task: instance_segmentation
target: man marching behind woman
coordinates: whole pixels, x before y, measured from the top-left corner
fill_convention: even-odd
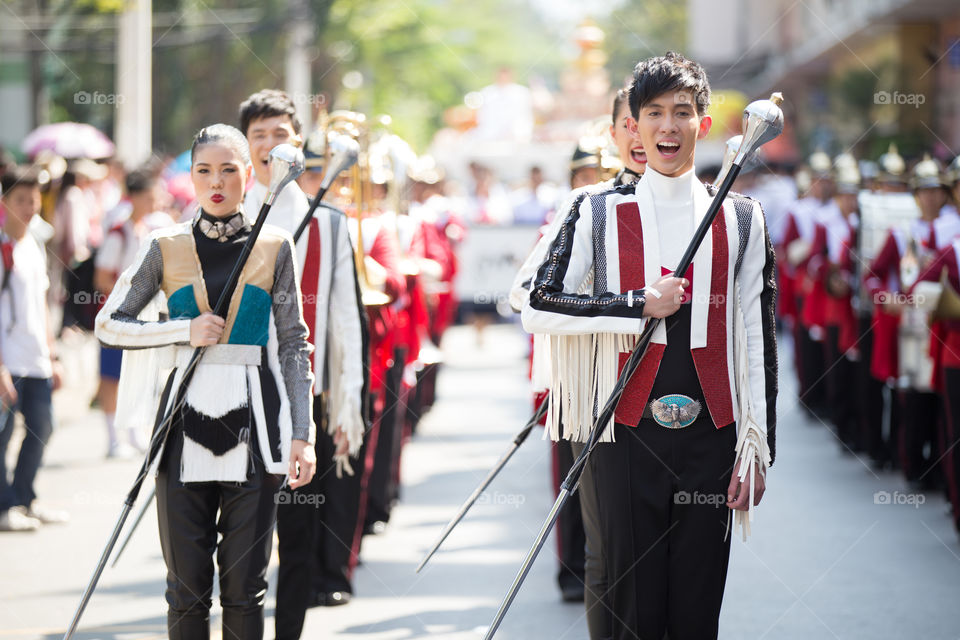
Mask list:
[[[220,123],[200,130],[193,141],[191,174],[200,207],[192,220],[150,233],[132,265],[123,272],[96,320],[96,334],[103,345],[135,350],[131,356],[162,347],[174,367],[167,380],[157,409],[158,420],[182,398],[162,452],[156,484],[160,539],[167,570],[168,633],[170,638],[207,639],[214,573],[212,553],[216,548],[224,638],[258,639],[263,637],[266,578],[276,511],[275,494],[288,474],[291,489],[309,484],[315,470],[309,346],[298,293],[292,240],[287,232],[265,224],[232,293],[226,319],[210,312],[223,292],[252,228],[242,208],[244,186],[251,172],[249,149],[243,135],[234,128]],[[207,347],[187,390],[180,389],[182,370],[196,347]],[[161,292],[166,299],[168,318],[157,320]],[[150,369],[129,367],[128,375],[145,377]]]
[[[319,429],[314,452],[321,466],[316,480],[303,490],[315,499],[295,501],[284,495],[277,510],[279,563],[275,636],[280,640],[296,639],[300,636],[307,608],[314,606],[346,604],[352,593],[351,577],[359,551],[358,519],[361,501],[362,451],[365,427],[361,412],[364,383],[362,310],[357,299],[354,255],[345,219],[340,214],[319,206],[297,244],[294,266],[301,282],[303,314],[308,328],[307,340],[314,347],[311,363],[316,379],[310,400]],[[264,89],[252,95],[240,105],[240,125],[252,152],[256,181],[245,198],[248,211],[263,199],[270,181],[269,152],[277,143],[301,144],[301,125],[290,97],[282,91]],[[280,193],[270,212],[271,222],[291,233],[296,230],[311,204],[297,183],[291,183]]]

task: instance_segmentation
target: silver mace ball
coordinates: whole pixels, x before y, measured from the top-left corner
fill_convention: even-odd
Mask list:
[[[783,111],[780,107],[784,98],[781,93],[775,91],[768,100],[760,100],[752,102],[745,108],[743,118],[743,135],[741,145],[732,164],[742,167],[745,160],[762,145],[774,139],[783,131],[784,123]]]
[[[330,152],[330,159],[320,186],[321,191],[326,191],[341,172],[356,163],[359,155],[359,145],[357,141],[348,135],[337,133],[331,133],[328,137],[327,145]]]
[[[263,203],[272,206],[277,196],[284,187],[303,173],[305,166],[304,156],[302,150],[290,144],[285,143],[275,146],[269,153],[270,182],[267,195]]]

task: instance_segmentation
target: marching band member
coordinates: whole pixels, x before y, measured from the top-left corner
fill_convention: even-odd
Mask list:
[[[942,465],[955,526],[960,535],[960,454],[957,449],[960,445],[960,232],[941,249],[918,275],[917,282],[940,282],[943,287],[937,307],[934,312],[935,320],[930,344],[934,362],[933,373],[933,386],[943,400]],[[960,194],[960,155],[951,166],[948,178],[952,184],[954,201]]]
[[[850,381],[856,378],[856,362],[859,358],[856,319],[852,302],[855,282],[854,278],[858,209],[857,195],[859,191],[860,176],[856,161],[850,154],[843,154],[834,159],[834,169],[836,189],[834,200],[836,214],[825,227],[827,248],[823,273],[825,344],[827,395],[838,437],[851,450],[859,450],[861,433],[857,421],[856,394],[849,392]]]
[[[344,219],[338,214],[319,206],[306,230],[297,243],[295,270],[301,283],[303,312],[308,328],[308,339],[314,348],[311,364],[316,380],[312,390],[312,406],[320,428],[314,451],[322,466],[315,481],[299,494],[281,493],[278,497],[278,541],[279,567],[275,627],[278,640],[299,638],[307,607],[318,605],[336,605],[348,601],[352,592],[351,575],[359,551],[353,536],[359,505],[358,478],[352,478],[351,457],[358,457],[364,438],[364,421],[361,413],[363,385],[362,319],[357,298],[352,252]],[[270,178],[268,159],[271,148],[282,143],[301,143],[301,125],[290,97],[284,92],[266,89],[251,95],[239,106],[240,126],[250,143],[256,180],[245,198],[248,210],[264,197]],[[270,213],[271,222],[292,233],[309,210],[309,200],[297,184],[289,184],[279,195]]]
[[[884,413],[882,409],[883,404],[870,406],[866,416],[868,436],[867,445],[878,464],[896,467],[900,464],[898,455],[900,400],[895,390],[894,382],[898,374],[898,334],[899,318],[893,310],[892,293],[898,291],[900,250],[896,237],[901,237],[891,231],[879,251],[863,274],[863,284],[873,302],[872,307],[869,359],[871,397],[876,397],[874,389],[886,390],[889,400],[886,420],[890,430],[885,438],[883,431]],[[877,189],[879,193],[901,193],[907,190],[906,164],[897,151],[896,145],[890,144],[887,152],[878,159]]]
[[[910,304],[910,298],[894,301],[900,308],[901,353],[899,358],[901,379],[906,385],[903,394],[904,405],[902,437],[900,441],[900,456],[906,478],[928,487],[935,487],[942,479],[935,466],[939,458],[937,430],[939,412],[939,399],[934,390],[927,366],[929,346],[931,342],[930,319],[926,311]],[[904,288],[911,287],[918,274],[931,261],[938,250],[949,245],[951,240],[960,232],[960,217],[952,203],[949,183],[940,164],[927,155],[912,169],[911,187],[921,215],[912,228],[913,241],[907,241],[901,261],[901,276]],[[905,354],[906,345],[913,347]]]
[[[376,445],[372,455],[372,468],[369,476],[364,533],[379,534],[388,522],[393,506],[399,499],[399,468],[410,382],[404,380],[404,373],[418,354],[419,336],[416,329],[420,309],[415,306],[415,289],[411,289],[411,279],[405,269],[406,264],[397,228],[397,213],[387,203],[388,184],[393,178],[388,168],[375,166],[375,156],[371,152],[366,160],[370,163],[368,174],[360,179],[369,181],[371,197],[370,210],[363,215],[363,241],[372,236],[372,244],[364,249],[368,274],[376,270],[381,272],[374,282],[392,281],[389,304],[367,307],[381,318],[387,335],[381,345],[379,358],[383,368],[380,395],[383,401],[377,406],[375,422]]]
[[[921,215],[906,232],[891,228],[879,252],[864,275],[864,283],[874,302],[874,327],[871,372],[874,378],[886,384],[891,394],[890,434],[887,448],[890,453],[897,452],[894,462],[904,466],[908,480],[916,480],[927,475],[928,464],[920,463],[907,451],[916,451],[916,445],[908,444],[918,437],[923,440],[912,426],[936,420],[936,399],[913,388],[901,394],[896,393],[897,383],[903,368],[900,351],[901,319],[904,309],[904,295],[918,272],[932,255],[952,239],[951,230],[956,223],[949,213],[940,221],[943,202],[935,192],[942,192],[936,164],[920,162],[914,172],[917,201]],[[899,189],[899,164],[888,155],[882,165],[881,181],[889,188]],[[921,321],[919,328],[925,330]],[[932,192],[928,191],[935,182]]]
[[[589,460],[594,487],[580,498],[597,502],[608,583],[609,623],[613,638],[716,637],[729,551],[726,525],[729,509],[746,510],[759,502],[764,490],[764,470],[773,461],[776,383],[774,312],[775,284],[773,254],[758,203],[739,196],[729,197],[687,274],[673,274],[685,244],[711,201],[710,191],[697,181],[694,166],[695,141],[707,135],[712,121],[705,113],[710,92],[704,69],[676,53],[638,63],[629,95],[631,133],[641,140],[648,160],[643,180],[598,194],[580,194],[567,212],[535,277],[522,312],[524,327],[534,333],[593,336],[595,346],[583,360],[558,355],[550,402],[563,406],[562,425],[552,408],[548,430],[553,439],[585,440],[593,423],[593,407],[606,401],[618,372],[649,316],[666,318],[620,400],[614,422]],[[742,300],[749,365],[744,370],[741,416],[736,418],[731,315],[736,299]],[[682,422],[668,418],[661,405],[684,408]],[[755,463],[754,472],[739,483],[739,466]],[[732,292],[736,284],[744,288],[739,298]],[[736,267],[743,246],[743,262]]]
[[[439,345],[446,330],[452,323],[456,315],[457,301],[454,284],[458,270],[457,247],[465,238],[466,226],[451,206],[449,198],[444,197],[445,173],[430,156],[424,156],[419,159],[409,171],[412,201],[409,212],[410,219],[417,221],[418,233],[413,236],[410,250],[421,262],[423,278],[421,284],[428,313],[427,337],[432,345]],[[417,389],[418,401],[422,411],[426,411],[434,402],[438,365],[425,363],[424,369],[418,378]]]
[[[825,370],[823,350],[823,315],[825,294],[822,280],[815,277],[823,265],[823,255],[826,250],[826,224],[835,219],[836,210],[832,200],[834,188],[830,158],[821,150],[810,156],[809,163],[811,181],[808,193],[790,207],[783,240],[785,261],[785,273],[780,279],[785,282],[784,297],[793,292],[793,304],[786,302],[794,324],[795,360],[799,384],[798,394],[803,408],[817,417],[825,412],[825,390],[822,378]]]
[[[292,489],[307,485],[315,469],[309,345],[298,292],[292,240],[287,231],[265,224],[245,265],[225,319],[210,312],[221,295],[252,228],[242,206],[244,185],[250,174],[250,156],[246,140],[236,128],[219,124],[201,129],[191,146],[191,174],[200,205],[194,220],[150,233],[132,265],[124,271],[96,319],[96,336],[105,345],[129,349],[176,345],[176,363],[161,397],[157,421],[182,397],[186,403],[178,410],[161,456],[156,484],[160,539],[167,570],[168,633],[171,638],[209,638],[209,614],[213,584],[213,549],[219,562],[223,637],[263,638],[266,575],[277,503],[274,498],[286,473]],[[208,347],[186,391],[179,389],[182,369],[195,347]],[[140,313],[157,313],[159,295],[165,296],[169,320],[150,320]],[[129,368],[124,374],[143,377],[147,371]]]
[[[397,312],[394,303],[406,295],[406,280],[400,269],[400,252],[396,237],[381,219],[382,209],[375,207],[366,212],[367,205],[356,198],[364,189],[363,181],[368,179],[359,167],[352,174],[349,188],[353,195],[353,203],[347,212],[356,211],[347,221],[355,252],[363,256],[361,281],[370,332],[369,356],[370,368],[370,392],[372,400],[372,425],[369,431],[363,472],[360,523],[363,533],[380,533],[389,519],[393,498],[391,489],[394,421],[403,362],[396,359],[394,350],[397,342]],[[376,302],[370,303],[370,292],[375,292]]]

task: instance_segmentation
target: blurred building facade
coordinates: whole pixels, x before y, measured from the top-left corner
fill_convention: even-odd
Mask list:
[[[689,55],[707,67],[714,89],[736,88],[755,98],[777,89],[784,92],[800,152],[805,154],[818,147],[835,152],[850,148],[862,155],[877,157],[890,141],[897,141],[905,155],[916,156],[929,149],[945,160],[960,152],[960,4],[955,0],[700,0],[689,0],[688,23]]]

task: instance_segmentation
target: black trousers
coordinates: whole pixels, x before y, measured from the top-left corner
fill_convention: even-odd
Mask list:
[[[717,430],[704,411],[700,418],[686,429],[667,429],[645,419],[635,428],[615,424],[615,443],[600,443],[588,462],[594,490],[582,490],[581,500],[594,502],[587,507],[597,512],[608,588],[604,601],[610,606],[610,638],[623,639],[662,640],[667,633],[671,640],[716,638],[729,557],[730,542],[725,537],[729,510],[724,503],[733,465],[736,433],[733,425]],[[587,584],[595,584],[592,565],[587,563]]]
[[[266,473],[255,441],[251,442],[251,464],[247,481],[241,484],[230,482],[181,483],[179,477],[183,438],[182,429],[176,425],[170,433],[157,478],[157,505],[161,547],[167,570],[168,635],[171,639],[204,640],[209,637],[209,616],[214,575],[214,553],[219,570],[220,599],[223,611],[222,622],[223,638],[247,640],[263,638],[264,630],[263,606],[267,589],[266,573],[271,550],[276,507],[275,496],[283,477]],[[218,533],[223,538],[217,543]]]
[[[580,503],[583,529],[585,537],[584,571],[586,616],[589,635],[591,640],[606,640],[612,637],[611,621],[612,617],[612,610],[606,599],[608,588],[605,557],[603,553],[603,539],[598,505],[593,477],[589,463],[581,473],[579,491],[574,495],[582,497]],[[585,447],[585,443],[571,443],[573,458],[579,457]]]
[[[277,515],[278,550],[279,560],[275,625],[277,640],[296,640],[301,634],[307,609],[311,607],[320,593],[344,592],[353,593],[352,575],[359,549],[358,519],[365,450],[362,445],[357,460],[351,459],[355,474],[337,479],[332,459],[336,449],[333,437],[327,433],[327,414],[323,395],[314,398],[314,415],[318,425],[315,449],[318,463],[317,473],[309,485],[291,492],[287,489],[281,490]]]
[[[825,351],[823,342],[814,340],[807,328],[801,326],[799,331],[801,367],[803,379],[801,397],[801,406],[814,416],[823,417],[826,413]]]
[[[950,368],[944,367],[945,392],[944,397],[945,418],[944,423],[944,449],[943,468],[946,479],[948,496],[952,506],[952,512],[956,529],[960,534],[960,368]]]
[[[825,352],[826,358],[826,372],[825,376],[827,400],[831,420],[835,427],[838,438],[848,447],[855,451],[861,449],[860,434],[857,423],[855,389],[852,384],[856,374],[856,363],[849,360],[839,347],[840,326],[829,326],[826,330]]]
[[[857,410],[861,433],[861,442],[871,459],[882,464],[889,460],[889,453],[883,439],[883,412],[884,404],[883,383],[872,376],[870,370],[873,348],[873,340],[872,317],[862,314],[858,319],[858,327],[860,358],[856,365]]]
[[[940,457],[938,432],[939,406],[939,396],[935,393],[908,389],[903,392],[903,410],[901,414],[900,449],[900,457],[905,477],[909,481],[921,481],[929,488],[940,484],[938,461]]]
[[[584,525],[579,496],[575,494],[569,498],[558,516],[557,531],[558,552],[560,565],[557,578],[560,589],[584,585],[585,541]],[[569,472],[575,458],[570,441],[562,440],[553,444],[553,480],[555,492],[559,494],[559,487]]]
[[[378,521],[388,522],[393,505],[399,497],[399,489],[396,479],[395,465],[399,464],[399,451],[402,440],[402,422],[405,412],[401,399],[401,381],[404,365],[404,352],[398,349],[395,354],[393,366],[386,373],[382,411],[378,421],[379,427],[372,467],[369,479],[365,520],[368,525]]]

